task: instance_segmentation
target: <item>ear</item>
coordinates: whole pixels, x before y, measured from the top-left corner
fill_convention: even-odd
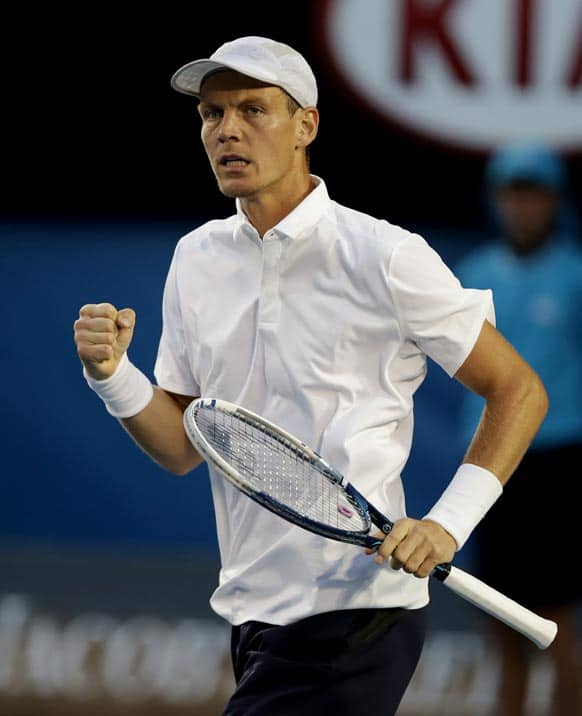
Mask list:
[[[303,148],[312,143],[317,135],[319,123],[319,113],[316,107],[310,107],[297,110],[297,127],[296,148]]]

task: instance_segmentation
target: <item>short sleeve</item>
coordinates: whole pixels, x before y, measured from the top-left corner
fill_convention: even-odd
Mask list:
[[[411,234],[395,247],[390,263],[389,283],[403,334],[417,345],[428,356],[441,366],[449,376],[454,376],[471,351],[486,319],[495,325],[492,290],[479,290],[462,286],[460,281],[435,250],[419,235]]]
[[[192,370],[188,357],[178,283],[178,270],[180,250],[180,244],[178,243],[171,262],[164,287],[162,313],[162,331],[159,343],[154,369],[154,374],[157,384],[165,390],[179,394],[195,397],[200,396],[200,388],[193,375]]]

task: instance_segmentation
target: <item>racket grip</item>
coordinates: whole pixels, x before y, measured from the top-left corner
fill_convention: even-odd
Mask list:
[[[541,649],[547,648],[553,641],[557,633],[558,625],[554,622],[541,617],[473,576],[454,566],[450,566],[446,571],[434,575],[454,592],[481,609],[500,620],[525,636],[533,642]]]

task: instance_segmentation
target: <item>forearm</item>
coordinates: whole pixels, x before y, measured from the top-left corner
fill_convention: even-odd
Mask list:
[[[499,387],[489,395],[479,424],[462,462],[474,464],[489,470],[504,484],[512,475],[535,436],[546,414],[548,405],[545,389],[536,374],[532,371],[516,380]]]
[[[546,391],[538,375],[492,325],[486,322],[475,347],[455,377],[468,388],[485,399],[486,403],[481,419],[461,465],[440,498],[426,516],[446,529],[455,539],[459,548],[464,544],[475,527],[502,494],[502,487],[512,475],[534,438],[546,415],[548,404]]]
[[[159,387],[153,386],[154,391],[153,398],[143,410],[133,417],[119,419],[120,423],[139,447],[163,468],[175,474],[183,475],[189,472],[202,463],[203,459],[195,450],[186,435],[183,426],[183,409],[176,399]]]
[[[186,474],[202,462],[201,456],[196,452],[185,434],[183,423],[183,412],[193,398],[189,396],[173,394],[151,384],[150,379],[132,364],[127,355],[127,351],[132,339],[135,323],[135,312],[130,307],[119,311],[110,303],[87,304],[80,309],[79,317],[74,324],[74,335],[78,354],[83,366],[83,372],[89,386],[103,401],[108,412],[117,419],[139,447],[163,468],[176,474]]]

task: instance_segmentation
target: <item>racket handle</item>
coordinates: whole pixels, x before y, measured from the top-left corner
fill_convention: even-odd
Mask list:
[[[531,640],[541,649],[547,648],[553,641],[557,633],[558,626],[555,622],[543,618],[506,596],[494,589],[475,577],[454,566],[449,569],[437,572],[433,575],[454,592],[481,609],[505,623]]]

